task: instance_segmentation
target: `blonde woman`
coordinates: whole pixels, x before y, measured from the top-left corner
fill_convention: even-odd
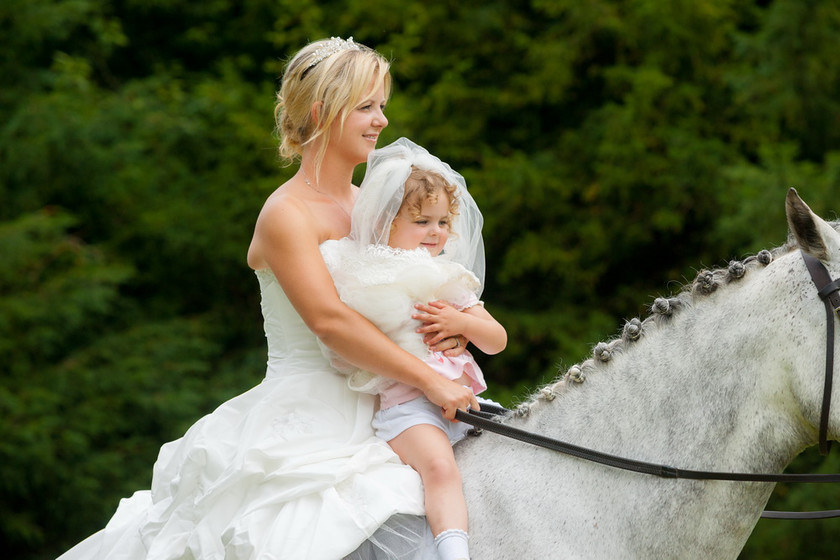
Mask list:
[[[154,468],[151,488],[124,500],[106,528],[73,548],[60,560],[113,558],[128,559],[187,558],[242,560],[251,558],[333,560],[349,555],[363,544],[365,558],[435,558],[424,526],[418,528],[415,519],[424,513],[421,479],[371,430],[376,397],[351,390],[319,350],[319,340],[349,363],[418,388],[452,420],[456,410],[478,406],[471,389],[437,375],[424,361],[401,349],[367,320],[340,301],[321,254],[322,243],[347,236],[357,189],[352,183],[353,169],[375,149],[379,134],[389,124],[383,111],[390,92],[389,64],[380,54],[350,39],[331,38],[307,45],[288,62],[275,108],[282,156],[301,162],[297,173],[268,197],[258,217],[247,260],[259,280],[268,350],[267,372],[261,384],[227,402],[197,422],[180,439],[163,445]],[[465,340],[451,337],[431,348],[457,354]]]

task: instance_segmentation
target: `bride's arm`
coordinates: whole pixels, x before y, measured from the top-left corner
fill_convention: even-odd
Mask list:
[[[249,258],[253,267],[262,263],[270,267],[290,301],[310,329],[322,342],[349,362],[361,368],[417,387],[433,402],[442,407],[447,418],[452,419],[457,409],[469,406],[478,409],[478,403],[470,390],[446,379],[436,373],[419,359],[400,348],[364,317],[341,302],[318,247],[322,240],[314,220],[302,203],[289,198],[268,202],[258,218]]]

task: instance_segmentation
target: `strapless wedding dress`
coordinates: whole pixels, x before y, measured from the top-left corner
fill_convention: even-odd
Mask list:
[[[106,527],[61,556],[59,560],[95,559],[308,560],[337,560],[343,558],[434,558],[434,550],[424,517],[422,485],[417,473],[403,464],[385,442],[374,437],[370,424],[376,403],[373,396],[348,389],[346,379],[329,365],[314,336],[294,310],[270,270],[258,271],[268,351],[267,373],[261,384],[226,402],[194,424],[181,439],[163,444],[154,467],[151,487],[121,501],[116,512]]]

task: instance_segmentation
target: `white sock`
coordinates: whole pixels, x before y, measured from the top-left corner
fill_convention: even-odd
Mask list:
[[[459,529],[448,529],[437,535],[434,540],[440,560],[469,560],[468,534],[464,531]]]

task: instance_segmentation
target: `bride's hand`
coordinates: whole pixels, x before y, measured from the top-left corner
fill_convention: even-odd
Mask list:
[[[429,333],[423,336],[423,340],[429,347],[432,352],[441,352],[448,357],[455,357],[463,354],[466,350],[466,346],[469,341],[462,335],[457,335],[442,339],[433,345],[429,342],[434,339],[435,333]]]
[[[434,385],[424,389],[424,393],[429,400],[441,407],[442,413],[445,418],[451,421],[455,421],[455,414],[457,410],[461,410],[465,411],[469,408],[475,410],[480,410],[480,406],[472,391],[467,387],[458,384],[438,375]]]

